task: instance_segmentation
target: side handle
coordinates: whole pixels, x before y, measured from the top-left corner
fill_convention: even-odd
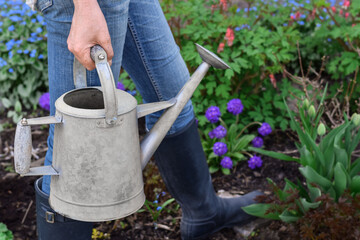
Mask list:
[[[17,124],[15,136],[14,149],[14,157],[15,171],[20,174],[25,174],[29,172],[32,152],[32,144],[31,131],[31,127],[28,125],[22,124],[25,123],[26,119],[23,119]]]
[[[48,173],[43,171],[39,171],[43,174],[34,174],[34,169],[36,173],[37,171],[35,170],[43,167],[35,168],[30,168],[32,152],[32,146],[31,125],[55,124],[62,123],[62,119],[58,117],[48,116],[50,117],[44,117],[32,119],[28,119],[24,118],[17,124],[15,135],[14,150],[14,163],[16,172],[22,175],[57,175],[57,172],[55,170]]]

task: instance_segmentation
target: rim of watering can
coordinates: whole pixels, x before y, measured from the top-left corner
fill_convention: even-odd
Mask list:
[[[94,118],[105,118],[105,108],[99,109],[92,109],[80,108],[71,106],[64,101],[64,99],[67,95],[76,93],[78,91],[88,91],[97,90],[101,91],[101,87],[88,87],[82,88],[72,90],[65,93],[58,98],[55,103],[55,106],[58,112],[75,117]],[[130,94],[124,91],[120,90],[116,90],[116,96],[118,104],[117,115],[121,115],[129,112],[137,108],[137,102],[135,98]]]

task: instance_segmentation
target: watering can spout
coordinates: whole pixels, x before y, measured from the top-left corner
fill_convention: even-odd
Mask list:
[[[144,138],[141,143],[141,162],[142,168],[143,170],[154,153],[181,112],[186,104],[190,99],[199,84],[207,72],[210,66],[220,69],[224,69],[231,68],[217,56],[200,45],[196,44],[197,50],[201,57],[203,61],[174,99],[175,104],[173,105],[164,112],[152,129],[148,132]]]

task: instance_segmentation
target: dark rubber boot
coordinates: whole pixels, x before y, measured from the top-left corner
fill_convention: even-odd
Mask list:
[[[39,240],[90,240],[92,233],[93,223],[89,222],[82,222],[67,218],[59,214],[52,210],[48,202],[49,196],[42,191],[41,192],[42,178],[35,181],[36,204],[37,222],[37,231]]]
[[[182,239],[203,239],[210,235],[224,228],[246,224],[255,218],[247,214],[240,208],[255,203],[254,198],[263,193],[256,191],[252,192],[241,197],[233,198],[221,198],[217,196],[213,188],[210,174],[199,136],[197,126],[194,120],[180,132],[166,137],[161,144],[155,154],[156,162],[168,190],[181,206],[183,213],[181,223],[181,235]]]

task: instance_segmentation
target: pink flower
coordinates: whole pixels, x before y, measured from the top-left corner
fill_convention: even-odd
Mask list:
[[[331,8],[332,12],[335,13],[336,13],[336,7],[334,6],[332,7]]]
[[[221,42],[218,47],[217,52],[218,53],[222,52],[224,49],[225,43],[223,42]]]
[[[339,13],[341,15],[343,15],[343,10],[341,9]]]
[[[227,12],[227,0],[220,0],[220,4],[225,12],[226,10]]]
[[[348,0],[344,0],[343,4],[345,8],[346,7],[349,7],[350,5],[350,1]]]
[[[211,4],[211,8],[212,14],[214,11],[217,7],[216,3],[215,5],[214,3],[212,6]]]
[[[345,18],[348,18],[349,16],[349,12],[346,12],[345,14]]]
[[[353,22],[352,27],[355,27],[357,25],[354,23]]]
[[[234,37],[234,33],[233,29],[229,28],[227,28],[226,34],[224,39],[227,40],[227,45],[231,47],[233,45]]]

